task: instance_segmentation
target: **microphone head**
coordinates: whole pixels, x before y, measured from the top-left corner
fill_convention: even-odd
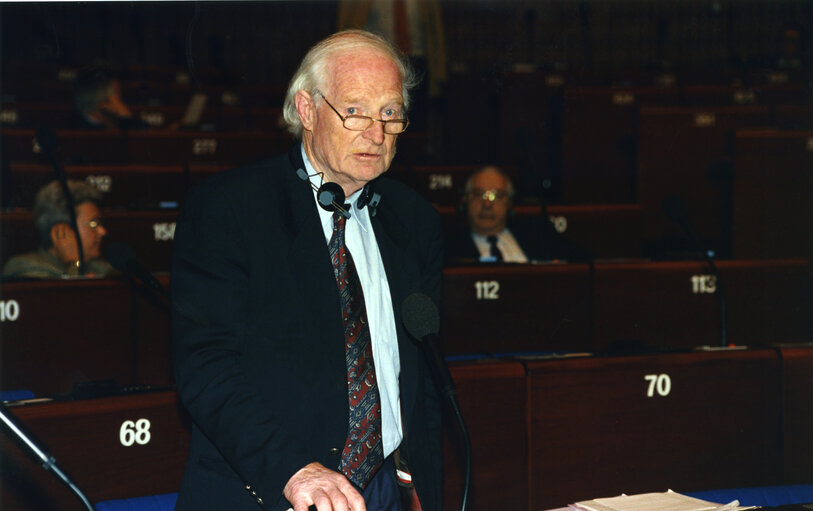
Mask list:
[[[439,312],[433,301],[427,295],[420,293],[415,293],[406,297],[402,304],[402,321],[408,333],[417,340],[421,341],[428,335],[437,335],[440,327],[440,321]]]
[[[686,203],[680,196],[670,195],[665,197],[662,203],[662,207],[668,218],[676,222],[681,223],[687,219],[688,215],[688,209]]]
[[[115,268],[123,272],[127,272],[130,264],[137,259],[133,250],[129,245],[119,242],[111,242],[106,246],[105,256],[108,261]]]

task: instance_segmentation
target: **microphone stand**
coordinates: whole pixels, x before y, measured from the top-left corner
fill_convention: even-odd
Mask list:
[[[471,443],[468,431],[455,395],[453,396],[447,396],[452,404],[452,408],[455,414],[460,432],[464,445],[465,468],[464,469],[464,485],[461,508],[462,511],[468,510],[468,499],[471,486],[471,460],[472,456],[471,447]]]
[[[76,215],[76,206],[68,185],[65,170],[57,155],[57,146],[58,142],[56,133],[51,128],[39,128],[35,135],[38,143],[46,153],[53,167],[56,179],[59,181],[66,201],[66,206],[70,221],[70,224],[74,231],[77,246],[78,266],[78,275],[85,275],[85,264],[84,251],[78,227]]]
[[[679,224],[691,242],[693,242],[696,250],[708,265],[716,281],[715,283],[720,312],[720,347],[727,348],[727,336],[726,303],[725,293],[721,277],[714,261],[692,228],[687,218],[688,215],[685,202],[679,196],[668,196],[663,202],[663,209],[668,217]]]
[[[0,403],[0,424],[7,433],[14,439],[16,439],[24,445],[30,455],[47,471],[51,471],[65,484],[71,489],[89,511],[95,511],[95,509],[87,497],[56,464],[55,458],[41,449],[33,439],[23,429],[22,425],[17,423],[18,419],[12,414],[4,404]]]
[[[715,284],[721,318],[720,325],[720,347],[727,347],[727,323],[726,302],[725,293],[722,280],[717,267],[713,259],[697,237],[690,225],[685,221],[678,222],[689,237],[695,244],[702,257],[708,265],[715,279]]]
[[[464,456],[464,483],[461,510],[467,511],[471,485],[472,455],[470,436],[458,402],[456,389],[451,374],[439,349],[437,343],[429,341],[420,344],[429,363],[432,375],[441,394],[446,397],[454,413],[463,442]]]
[[[465,468],[464,485],[461,510],[467,511],[471,482],[471,462],[472,454],[470,437],[457,398],[456,388],[450,371],[442,354],[439,344],[438,332],[440,325],[439,313],[435,304],[426,294],[415,293],[406,297],[402,304],[402,319],[408,334],[418,342],[424,354],[432,379],[440,393],[447,398],[457,420],[464,446]]]

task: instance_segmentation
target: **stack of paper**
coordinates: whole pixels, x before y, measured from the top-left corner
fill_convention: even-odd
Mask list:
[[[597,499],[579,502],[569,505],[571,509],[582,511],[651,511],[655,510],[662,511],[730,511],[756,509],[755,507],[741,506],[737,500],[727,504],[719,504],[690,497],[669,490],[663,493],[651,493],[635,495],[622,495],[617,497]]]

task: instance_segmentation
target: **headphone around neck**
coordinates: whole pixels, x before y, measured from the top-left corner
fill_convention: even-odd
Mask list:
[[[345,203],[346,198],[343,189],[337,183],[331,182],[325,182],[318,187],[310,181],[310,177],[303,168],[298,168],[296,171],[297,176],[310,185],[316,191],[317,201],[322,208],[328,211],[337,211],[348,220],[351,216],[349,209],[350,205]],[[381,199],[380,195],[372,191],[369,182],[363,188],[358,199],[357,204],[359,210],[367,206],[370,211],[370,215],[374,217],[376,214],[376,209]]]

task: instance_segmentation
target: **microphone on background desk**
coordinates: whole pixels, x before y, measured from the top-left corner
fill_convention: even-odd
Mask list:
[[[72,490],[83,503],[88,510],[94,511],[94,507],[89,500],[73,481],[57,466],[55,458],[42,448],[23,424],[4,404],[0,403],[0,428],[25,452],[37,463],[41,465],[47,471],[51,471],[65,484]]]
[[[684,200],[678,196],[670,195],[663,200],[662,206],[665,213],[669,219],[674,221],[679,224],[689,239],[696,247],[695,252],[699,255],[700,259],[705,261],[708,265],[715,279],[716,294],[718,298],[720,313],[720,347],[727,347],[726,297],[722,281],[719,272],[710,252],[703,244],[697,236],[688,219],[688,209]]]
[[[137,260],[134,251],[130,246],[120,242],[112,242],[107,245],[105,255],[108,261],[117,269],[130,276],[135,278],[140,281],[148,288],[163,298],[168,298],[168,292],[160,282],[143,266]]]
[[[465,473],[464,486],[461,510],[466,511],[471,481],[471,445],[468,431],[459,406],[455,385],[441,352],[439,335],[440,319],[438,310],[434,303],[426,294],[415,293],[406,297],[402,304],[402,321],[408,333],[417,341],[423,351],[434,380],[440,391],[448,400],[457,419],[464,445]]]

